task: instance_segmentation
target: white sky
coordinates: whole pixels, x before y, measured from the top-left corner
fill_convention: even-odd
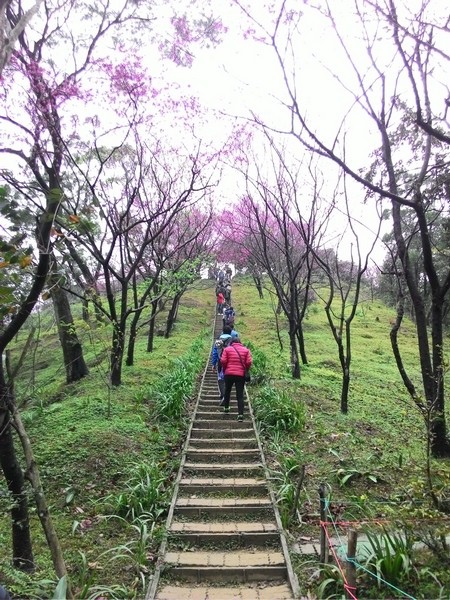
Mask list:
[[[296,65],[287,64],[296,74],[297,91],[303,105],[307,107],[307,115],[324,140],[333,142],[344,117],[346,136],[346,155],[355,170],[366,168],[370,163],[370,153],[381,145],[380,135],[373,121],[358,107],[354,108],[354,98],[345,88],[358,89],[357,76],[351,68],[343,50],[338,43],[333,26],[307,5],[313,3],[307,0],[303,3],[296,1],[290,4],[297,8],[302,7],[305,11],[301,23],[301,36],[296,38]],[[176,73],[177,80],[201,98],[202,103],[215,110],[246,118],[251,111],[261,116],[265,122],[277,129],[285,129],[289,113],[280,101],[287,97],[280,67],[271,48],[249,39],[242,41],[242,30],[246,28],[245,19],[239,12],[221,4],[219,9],[216,4],[213,10],[224,11],[224,23],[230,28],[218,48],[197,52],[193,68]],[[345,43],[350,51],[350,56],[364,77],[375,83],[373,95],[377,111],[380,106],[380,97],[377,91],[377,78],[370,69],[369,59],[359,22],[349,14],[355,3],[346,0],[334,0],[330,3],[340,29],[345,32]],[[365,248],[371,245],[372,233],[377,229],[377,217],[373,199],[363,204],[364,191],[360,186],[349,181],[353,215],[360,224],[356,227],[361,233],[361,239]],[[368,32],[384,42],[373,50],[384,74],[389,97],[398,81],[399,58],[392,42],[383,30],[374,31],[375,21],[368,21]],[[448,93],[444,68],[441,81],[437,70],[432,91],[443,105]],[[208,121],[208,134],[219,136],[226,124],[226,118]],[[224,178],[223,196],[234,195],[240,183],[234,183],[232,174],[229,179]],[[401,80],[396,92],[413,106],[409,84]],[[263,8],[263,0],[249,2],[253,12],[261,20],[269,15]],[[325,160],[322,169],[329,177],[331,190],[335,185],[335,169],[330,161]],[[372,256],[379,263],[385,255],[384,246],[380,243]],[[345,226],[337,214],[333,220],[337,233]],[[404,5],[409,9],[418,4],[418,0],[408,0]],[[292,153],[299,153],[303,151],[300,145],[292,143]],[[397,1],[400,16],[405,10],[402,0]],[[392,222],[386,221],[383,232],[390,231]],[[399,125],[393,114],[392,131]],[[432,0],[432,5],[438,6],[438,0]],[[362,1],[359,6],[368,7]]]
[[[243,40],[242,30],[247,28],[244,17],[238,9],[227,2],[211,2],[213,14],[221,17],[228,30],[223,36],[223,42],[214,48],[196,49],[192,68],[178,67],[161,60],[153,40],[149,38],[149,46],[141,49],[155,86],[164,89],[166,97],[185,94],[198,97],[203,109],[197,116],[189,115],[189,125],[193,125],[196,135],[219,145],[239,122],[245,122],[251,111],[261,116],[264,121],[280,129],[288,127],[289,113],[279,100],[287,98],[281,71],[272,48],[249,39]],[[302,69],[297,88],[302,100],[308,107],[308,113],[317,128],[329,139],[333,139],[343,117],[353,102],[333,74],[338,73],[342,82],[349,82],[355,77],[348,71],[342,71],[343,55],[337,48],[332,28],[326,27],[315,11],[309,8],[308,0],[303,3],[296,1],[295,6],[304,8],[305,14],[302,23],[302,37],[296,48],[297,60]],[[380,143],[369,119],[361,120],[361,113],[355,112],[355,117],[348,121],[348,154],[359,167],[367,164],[369,152]],[[375,212],[370,204],[363,206],[361,189],[351,184],[354,216],[363,223],[365,242],[370,238],[369,231],[375,227]],[[190,140],[183,122],[183,116],[172,113],[157,125],[162,135],[189,146]],[[235,172],[231,170],[223,176],[217,197],[223,202],[235,199],[243,190]],[[355,28],[353,21],[348,17],[349,0],[333,0],[332,6],[349,31],[346,42],[353,44],[351,36]],[[164,18],[170,17],[171,4],[161,0],[155,12],[159,17],[156,27],[160,28]],[[266,9],[264,0],[252,0],[251,5],[260,20],[272,18]],[[331,162],[324,162],[323,169],[330,180],[330,188],[334,189],[336,172]],[[174,8],[181,14],[185,7],[189,11],[198,10],[200,2],[186,1]],[[292,153],[296,155],[304,152],[299,144],[291,143]],[[336,215],[335,225],[338,231],[344,226]],[[362,60],[365,56],[355,49],[355,58]],[[378,261],[385,253],[381,248],[376,255]],[[163,101],[163,95],[156,102]]]
[[[207,119],[206,135],[221,137],[229,125],[226,115],[234,115],[246,120],[253,111],[276,128],[285,129],[289,127],[289,112],[283,107],[280,99],[287,100],[282,75],[273,50],[267,46],[249,39],[242,41],[242,17],[235,11],[230,11],[225,16],[229,29],[220,45],[215,48],[197,52],[193,65],[189,70],[174,66],[165,74],[171,76],[188,91],[198,96],[206,107],[224,115],[217,118]],[[336,113],[348,110],[341,98],[341,111],[336,111],[336,104],[340,96],[335,94],[330,111],[330,100],[327,94],[320,95],[320,80],[315,79],[315,89],[311,91],[311,102],[317,112],[317,122],[323,127],[329,127],[331,132],[336,130]],[[376,230],[376,213],[373,206],[364,206],[358,201],[354,208],[353,215],[363,225],[357,226],[362,232],[363,246],[368,247],[372,240],[372,232]],[[245,193],[240,178],[236,178],[236,173],[232,171],[222,177],[221,195],[224,202],[234,201],[239,193]],[[330,227],[330,239],[334,239],[345,225],[345,219],[337,212]],[[333,190],[336,182],[336,169],[329,161],[322,166],[330,176],[330,186]],[[366,135],[360,135],[357,152],[368,154],[369,144],[365,143]],[[309,26],[311,38],[305,45],[318,38],[313,18]],[[380,244],[373,257],[380,262],[386,252]],[[349,182],[349,186],[360,199],[364,196],[361,188]],[[292,142],[292,153],[304,152],[298,142]],[[349,235],[347,249],[343,243],[340,251],[348,254],[350,245],[353,241]],[[308,57],[310,64],[307,69],[313,69],[313,57]],[[237,23],[232,19],[241,19]]]

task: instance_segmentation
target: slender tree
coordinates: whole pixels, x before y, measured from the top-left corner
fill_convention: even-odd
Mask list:
[[[52,255],[52,262],[49,280],[49,293],[52,299],[56,317],[59,337],[63,353],[64,364],[66,372],[66,383],[72,383],[86,376],[89,372],[86,363],[84,359],[82,347],[77,334],[67,293],[61,284],[62,273],[58,273],[58,268],[54,252]]]
[[[347,210],[348,231],[344,230],[341,236],[341,241],[346,237],[347,243],[350,235],[352,240],[351,246],[350,260],[345,261],[339,260],[339,242],[336,250],[327,249],[319,251],[313,249],[316,260],[325,273],[328,280],[328,295],[325,301],[325,309],[327,320],[337,347],[342,376],[340,407],[342,413],[347,414],[348,410],[351,375],[352,348],[351,327],[359,304],[364,274],[368,267],[369,259],[379,235],[382,219],[380,214],[378,229],[374,234],[368,251],[364,255],[361,248],[360,233],[356,232],[353,221],[350,215],[350,209],[347,191],[344,184],[345,203]]]
[[[136,298],[136,284],[134,299],[130,304],[128,291],[132,288],[146,255],[151,247],[160,245],[164,248],[165,233],[182,214],[209,194],[211,171],[207,171],[209,164],[213,170],[216,158],[203,155],[198,147],[195,154],[184,156],[174,149],[165,151],[161,142],[155,142],[154,148],[150,146],[151,137],[136,121],[130,126],[134,139],[134,150],[123,144],[110,150],[97,149],[93,158],[97,164],[96,176],[92,175],[92,161],[87,165],[77,164],[80,185],[84,190],[83,200],[78,196],[67,199],[57,225],[100,264],[106,300],[103,310],[112,326],[110,365],[111,382],[114,387],[121,384],[123,359],[126,346],[127,322],[135,312],[140,314],[164,264],[165,258],[152,274],[149,282],[143,289],[141,299]],[[169,246],[164,252],[166,257],[172,253]]]
[[[443,311],[450,287],[450,271],[438,272],[430,234],[430,209],[435,209],[425,193],[427,182],[441,172],[440,152],[436,152],[436,142],[448,146],[450,139],[447,120],[448,102],[445,82],[450,58],[448,51],[448,13],[437,0],[411,5],[389,0],[358,0],[340,13],[331,2],[303,3],[301,9],[290,0],[283,0],[271,14],[273,21],[261,32],[260,20],[251,19],[258,27],[258,36],[273,48],[284,82],[291,127],[283,130],[307,149],[331,160],[366,189],[368,199],[386,198],[392,202],[393,231],[408,292],[414,311],[423,394],[430,414],[431,449],[434,456],[450,456],[445,415]],[[402,220],[402,210],[405,206],[412,210],[422,246],[422,270],[430,291],[432,311],[428,321],[424,298],[414,276],[414,266]],[[413,138],[405,138],[400,144],[394,134],[397,124],[406,118],[405,105],[414,110],[416,130],[424,132],[424,143],[418,146]],[[313,58],[310,49],[310,19],[325,31],[323,53],[310,71],[305,70]],[[322,98],[335,98],[334,121],[322,119]],[[367,131],[365,152],[356,151],[356,142],[361,143],[360,131]],[[371,152],[377,154],[378,164],[367,169],[367,157]],[[248,17],[252,18],[252,6],[237,1]],[[317,68],[322,73],[320,90],[309,78],[317,79]],[[402,176],[405,164],[412,159],[407,180]],[[302,90],[310,90],[310,94],[298,94],[300,77]],[[349,17],[353,23],[352,31],[347,30]],[[435,80],[443,83],[441,87],[434,85]],[[272,124],[267,121],[263,125],[270,128]]]

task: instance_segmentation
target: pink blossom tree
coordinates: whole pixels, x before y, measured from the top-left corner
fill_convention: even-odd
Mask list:
[[[179,239],[180,249],[167,236],[167,232],[174,231],[174,220],[183,224],[183,215],[209,196],[212,185],[210,179],[217,157],[202,154],[198,147],[195,154],[184,155],[176,148],[165,148],[160,140],[151,145],[151,136],[134,123],[133,128],[133,145],[123,144],[113,149],[99,148],[90,154],[87,161],[77,164],[79,184],[77,195],[67,199],[57,219],[57,226],[71,239],[93,257],[101,267],[101,278],[105,292],[107,306],[101,308],[112,326],[110,365],[110,379],[113,386],[121,385],[122,378],[122,364],[126,343],[127,321],[135,314],[144,311],[146,300],[170,258],[187,243]],[[140,298],[137,297],[136,277],[140,273],[149,281]],[[154,248],[161,248],[164,256],[157,269],[152,271],[153,263],[152,253]],[[134,291],[134,299],[130,304],[128,293],[131,287]]]
[[[25,12],[22,2],[7,0],[0,3],[0,63],[3,68],[0,92],[1,154],[12,158],[16,164],[8,170],[2,170],[1,176],[21,197],[22,209],[35,212],[35,228],[36,262],[32,262],[29,253],[17,258],[30,268],[22,282],[29,287],[18,302],[11,296],[12,313],[0,330],[0,358],[35,306],[47,282],[50,266],[50,256],[56,240],[54,223],[69,214],[62,210],[66,202],[65,181],[73,164],[72,153],[83,134],[83,115],[87,112],[92,121],[97,120],[91,106],[105,105],[105,96],[99,97],[109,83],[111,92],[122,92],[122,104],[117,114],[126,121],[131,113],[135,112],[147,89],[131,58],[154,20],[150,4],[130,0],[116,3],[100,2],[95,7],[70,0],[62,2],[43,0],[43,10],[33,16],[33,29],[26,26],[35,9]],[[53,526],[31,447],[15,403],[13,384],[5,370],[4,361],[0,359],[0,463],[14,501],[12,509],[13,560],[15,565],[25,569],[33,567],[32,545],[27,524],[28,510],[22,470],[15,454],[12,425],[18,433],[25,453],[29,478],[32,484],[39,515],[48,540],[57,575],[63,578],[66,569],[56,533]],[[196,160],[195,155],[191,162],[193,170],[187,193],[171,200],[171,206],[190,203],[186,199],[199,175],[195,170]],[[17,247],[2,238],[2,253],[12,274],[11,260],[16,259]],[[122,60],[115,60],[116,66],[107,71],[105,57],[115,53],[122,54]],[[77,35],[73,35],[74,24],[81,24]],[[115,37],[114,31],[120,27],[120,37]],[[118,125],[110,125],[111,132]]]

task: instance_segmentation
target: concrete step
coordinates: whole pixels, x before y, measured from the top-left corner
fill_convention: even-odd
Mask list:
[[[279,544],[280,540],[279,533],[275,522],[251,522],[245,521],[229,522],[197,522],[174,522],[168,532],[171,540],[183,544],[187,543],[199,546],[210,544],[220,546],[225,545],[229,548],[232,546],[238,547],[251,546],[260,548],[265,546]]]
[[[239,449],[257,449],[257,443],[255,438],[245,439],[247,438],[195,438],[191,438],[189,449],[212,448]]]
[[[239,586],[226,586],[217,587],[216,585],[210,586],[199,586],[191,585],[187,586],[167,585],[163,586],[156,596],[156,600],[292,600],[293,596],[288,584],[270,585],[270,582],[264,582],[264,585],[258,584],[246,584]]]
[[[245,582],[261,580],[268,581],[279,581],[285,578],[287,574],[283,553],[279,552],[268,552],[264,551],[248,552],[237,551],[239,552],[167,552],[165,563],[169,570],[169,575],[185,580],[196,582],[214,581],[227,582]]]
[[[220,494],[224,495],[231,494],[244,494],[258,496],[268,493],[266,481],[264,479],[252,478],[207,478],[185,477],[180,480],[180,491],[184,496],[196,494]]]
[[[184,475],[193,474],[200,476],[227,477],[233,476],[236,477],[240,475],[247,477],[261,476],[263,472],[261,463],[236,463],[231,465],[207,463],[202,463],[186,462],[184,466]]]
[[[189,446],[187,453],[187,461],[191,462],[208,463],[224,463],[229,464],[251,462],[258,462],[260,456],[259,449],[243,449],[223,447],[215,448],[196,448]]]
[[[191,440],[202,439],[206,438],[209,439],[241,439],[245,438],[255,440],[255,433],[252,427],[250,429],[248,422],[246,428],[218,428],[216,429],[208,427],[207,428],[203,427],[204,422],[199,422],[199,424],[194,424],[194,425],[191,431]]]
[[[242,421],[237,421],[236,417],[238,413],[223,414],[217,413],[217,417],[209,420],[201,419],[194,421],[194,428],[211,429],[219,430],[230,429],[237,430],[248,429],[251,424],[249,416]],[[254,436],[253,429],[252,432]]]
[[[202,420],[216,420],[219,418],[223,420],[236,420],[237,413],[223,413],[217,402],[217,407],[211,407],[206,410],[205,411],[205,407],[199,407],[195,416],[195,421]]]
[[[218,519],[227,516],[241,517],[244,516],[257,518],[263,516],[273,516],[273,508],[267,497],[255,498],[216,498],[212,497],[204,498],[191,498],[179,497],[174,507],[176,516],[189,516],[189,518],[217,517]]]
[[[220,398],[219,394],[214,393],[209,396],[202,396],[199,402],[199,410],[212,410],[216,408],[220,408]]]

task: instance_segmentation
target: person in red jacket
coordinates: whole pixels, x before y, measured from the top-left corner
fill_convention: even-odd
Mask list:
[[[223,309],[225,301],[225,299],[223,294],[220,290],[217,294],[217,313],[221,315],[223,314]]]
[[[234,383],[236,388],[236,392],[238,408],[238,420],[243,420],[244,406],[245,371],[251,368],[252,362],[252,356],[250,350],[240,342],[240,338],[237,336],[232,338],[230,345],[223,350],[220,360],[224,373],[225,387],[223,405],[223,412],[229,413],[230,409],[229,407],[231,391]]]

